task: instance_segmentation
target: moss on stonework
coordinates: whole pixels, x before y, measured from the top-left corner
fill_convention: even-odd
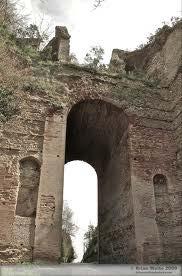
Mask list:
[[[155,99],[156,100],[161,101],[161,96],[158,89],[147,88],[146,86],[140,86],[140,85],[132,87],[126,85],[118,84],[112,91],[112,93],[113,97],[120,101],[126,101],[130,104],[134,106],[146,107],[150,105],[151,107],[153,104]]]
[[[44,98],[46,101],[51,110],[57,111],[63,109],[68,101],[68,97],[65,85],[62,83],[58,81],[52,80],[48,78],[42,78],[38,77],[30,76],[25,81],[22,86],[22,90],[31,94],[34,94]]]

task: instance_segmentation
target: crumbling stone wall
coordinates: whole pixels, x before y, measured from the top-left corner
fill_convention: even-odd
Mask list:
[[[156,36],[152,43],[147,44],[140,49],[136,50],[132,52],[125,51],[118,49],[114,49],[112,55],[110,65],[111,70],[122,71],[121,64],[125,64],[124,68],[126,72],[133,72],[133,71],[146,74],[146,77],[151,77],[157,80],[160,80],[161,84],[167,86],[174,80],[177,74],[179,69],[181,68],[182,54],[181,27],[182,23],[180,20],[174,27],[170,27],[165,25],[161,30]]]
[[[69,62],[70,60],[69,54],[70,48],[70,36],[66,27],[58,26],[55,29],[55,36],[48,44],[45,48],[45,50],[49,48],[50,48],[51,52],[52,60],[55,61],[61,60],[63,62]]]
[[[134,132],[134,137],[133,134],[131,140],[133,151],[131,158],[131,165],[133,169],[132,181],[133,187],[133,194],[136,199],[135,201],[134,210],[138,210],[135,214],[135,220],[142,222],[136,229],[138,247],[140,248],[141,252],[139,250],[139,258],[141,258],[141,262],[147,263],[155,262],[157,258],[159,262],[165,262],[164,260],[169,260],[166,262],[171,262],[174,257],[177,263],[177,255],[182,251],[178,250],[176,253],[172,249],[173,253],[169,253],[164,259],[162,257],[164,253],[162,245],[163,239],[161,240],[159,224],[157,211],[158,207],[158,199],[155,194],[154,183],[154,179],[157,174],[163,174],[167,179],[167,187],[170,198],[169,202],[168,202],[172,209],[172,213],[169,212],[170,218],[175,211],[174,205],[175,203],[174,197],[175,197],[177,185],[175,176],[176,168],[176,145],[171,141],[174,141],[173,133],[164,129],[156,131],[155,129],[151,128],[146,133],[146,129],[142,127],[135,127]],[[166,219],[165,228],[169,232],[175,227],[171,218],[170,222]],[[180,240],[181,239],[176,237],[176,233],[175,232],[173,238],[169,239],[165,238],[166,247],[173,248],[171,242],[175,237]],[[162,210],[162,215],[166,215]],[[166,208],[164,212],[167,212]]]
[[[182,168],[181,164],[182,148],[182,138],[181,79],[179,55],[173,54],[174,62],[172,67],[177,74],[164,86],[145,79],[136,78],[131,75],[107,72],[102,73],[79,66],[65,63],[55,64],[51,77],[53,85],[60,84],[59,89],[52,99],[62,101],[62,108],[49,107],[50,100],[46,94],[35,91],[31,92],[18,91],[17,95],[21,100],[21,113],[0,126],[0,263],[13,263],[36,260],[48,260],[56,263],[60,257],[61,223],[64,163],[76,159],[81,159],[90,163],[97,171],[99,182],[99,200],[100,262],[117,263],[139,263],[176,262],[181,263],[182,249]],[[24,174],[29,180],[29,173],[36,178],[31,187],[39,186],[36,217],[23,217],[16,214],[16,210],[23,212],[18,206],[22,182],[24,182]],[[165,201],[165,196],[159,196],[156,190],[154,180],[156,175],[163,175],[166,180],[166,192],[170,209],[158,212],[161,201]],[[38,181],[38,172],[32,162],[26,162],[25,170],[19,167],[21,160],[37,160],[40,165],[40,181]],[[176,38],[178,43],[179,36],[171,33],[166,45],[171,45],[170,39]],[[44,73],[41,69],[40,76],[44,79]],[[32,204],[35,211],[35,196]],[[35,169],[26,170],[27,166]],[[163,44],[159,51],[163,51]],[[37,194],[36,187],[33,193]],[[29,214],[33,215],[34,211]]]
[[[26,108],[22,111],[21,115],[4,124],[1,123],[0,129],[1,129],[1,164],[0,199],[0,216],[1,220],[0,227],[0,263],[17,263],[29,261],[32,261],[34,243],[35,221],[35,217],[22,217],[16,214],[16,210],[20,185],[20,164],[22,160],[38,160],[38,163],[41,163],[43,143],[43,138],[45,119],[41,114],[41,110],[46,110],[42,103],[38,102],[33,97],[27,101],[27,99],[22,100],[25,104]]]

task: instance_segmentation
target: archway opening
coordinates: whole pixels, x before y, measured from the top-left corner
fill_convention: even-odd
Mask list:
[[[98,260],[99,263],[134,263],[136,259],[136,250],[133,207],[133,202],[131,188],[130,158],[129,154],[128,127],[129,125],[127,116],[121,109],[110,103],[100,100],[88,100],[77,103],[73,106],[67,117],[66,150],[65,163],[76,160],[82,160],[92,166],[96,171],[98,179],[98,233],[99,237]],[[79,195],[75,194],[75,197]]]
[[[73,213],[73,217],[71,219],[68,214],[64,214],[66,219],[71,221],[67,222],[64,222],[65,224],[71,222],[75,225],[71,230],[71,237],[73,245],[74,250],[76,254],[76,259],[74,259],[74,262],[81,262],[83,258],[84,253],[86,249],[84,245],[84,238],[85,234],[88,230],[89,225],[97,226],[98,222],[97,205],[98,201],[97,196],[98,196],[97,187],[97,175],[93,167],[87,163],[82,161],[73,161],[66,164],[64,170],[64,191],[63,195],[64,201],[64,212],[68,212],[69,207]],[[69,248],[69,241],[67,241],[67,245],[65,242],[65,247]],[[91,252],[92,256],[95,252]],[[67,228],[67,225],[63,226]],[[95,258],[95,255],[92,257]],[[68,226],[69,229],[69,223]],[[69,251],[68,254],[69,257]]]

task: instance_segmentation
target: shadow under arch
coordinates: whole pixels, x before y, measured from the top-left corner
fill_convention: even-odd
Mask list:
[[[65,163],[75,160],[81,160],[87,162],[96,170],[98,178],[98,221],[99,243],[99,263],[134,263],[136,260],[136,251],[134,221],[133,206],[131,188],[131,179],[129,155],[128,133],[129,121],[127,116],[122,109],[108,102],[101,100],[84,100],[74,105],[68,114],[67,121],[66,146]]]
[[[42,165],[40,160],[37,158],[31,155],[30,156],[26,156],[21,158],[19,161],[19,165],[24,162],[28,161],[32,161],[30,162],[37,164],[37,166],[39,169],[40,170],[41,169],[41,165]]]

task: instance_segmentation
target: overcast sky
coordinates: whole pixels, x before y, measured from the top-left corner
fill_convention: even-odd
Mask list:
[[[181,0],[107,0],[97,9],[93,9],[94,0],[21,0],[25,5],[33,20],[38,22],[43,14],[47,20],[49,19],[52,31],[55,25],[66,25],[71,35],[71,51],[75,53],[80,61],[85,55],[91,46],[100,45],[105,49],[105,62],[109,62],[111,54],[113,48],[126,49],[134,49],[140,44],[145,42],[148,35],[154,32],[159,27],[163,21],[169,21],[172,16],[180,16],[181,4]]]
[[[142,43],[145,43],[148,36],[156,30],[165,21],[169,22],[172,16],[180,16],[182,8],[181,5],[181,0],[105,0],[101,7],[95,10],[93,8],[93,0],[21,0],[25,7],[26,13],[30,13],[30,18],[33,22],[38,24],[43,15],[45,19],[50,24],[52,31],[55,25],[66,25],[71,36],[71,52],[75,53],[78,59],[81,61],[91,46],[100,45],[105,49],[105,62],[108,63],[111,56],[112,49],[115,48],[132,50]],[[76,246],[78,257],[81,258],[83,248],[79,247],[83,242],[82,236],[90,221],[96,225],[97,219],[97,188],[97,178],[95,172],[90,166],[79,163],[72,162],[65,165],[65,183],[64,198],[70,202],[70,206],[73,210],[75,214],[75,220],[80,228],[77,238],[74,242]]]

